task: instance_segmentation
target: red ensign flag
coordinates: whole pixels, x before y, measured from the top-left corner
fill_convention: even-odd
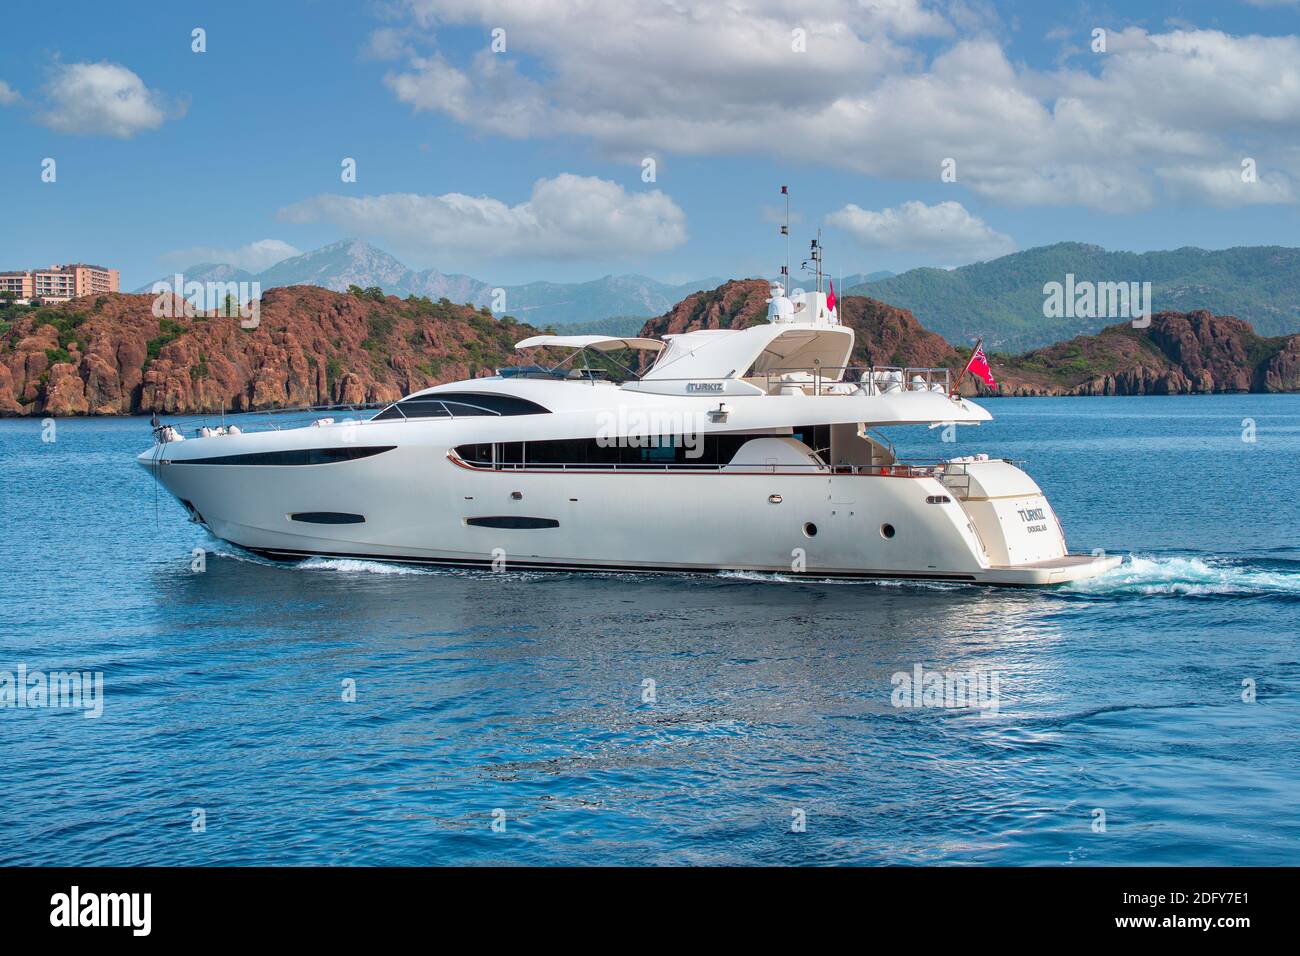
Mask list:
[[[835,311],[837,300],[834,289],[832,279],[829,286],[829,293],[827,297],[827,307],[828,311]]]
[[[967,370],[975,374],[990,387],[996,387],[997,384],[992,374],[988,360],[982,346],[978,346],[967,365]]]

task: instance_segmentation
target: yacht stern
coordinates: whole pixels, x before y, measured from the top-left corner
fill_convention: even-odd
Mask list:
[[[1068,554],[1062,557],[1018,565],[991,567],[975,575],[980,583],[1003,586],[1047,586],[1065,584],[1099,576],[1119,566],[1122,560],[1121,556],[1080,554]]]

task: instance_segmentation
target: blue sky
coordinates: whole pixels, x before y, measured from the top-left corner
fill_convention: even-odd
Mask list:
[[[1286,1],[1080,4],[891,1],[869,14],[848,0],[810,0],[799,17],[767,0],[745,5],[537,0],[276,3],[60,4],[52,31],[49,4],[11,1],[6,7],[9,34],[29,38],[0,53],[0,172],[5,184],[7,226],[0,235],[0,269],[83,260],[121,268],[126,289],[220,252],[259,269],[283,250],[308,250],[346,236],[363,237],[415,267],[467,273],[494,284],[636,272],[668,280],[774,273],[785,253],[772,217],[781,183],[791,187],[796,258],[818,225],[826,229],[827,264],[832,273],[954,265],[1064,239],[1129,250],[1296,243],[1300,217],[1300,5]],[[357,162],[356,183],[339,179],[344,156]],[[206,29],[207,52],[191,52],[194,27]],[[956,182],[939,179],[943,159],[956,159]],[[1106,29],[1107,51],[1090,50],[1094,28]],[[1241,159],[1254,160],[1257,181],[1241,182]],[[40,181],[45,158],[56,160],[56,182]],[[656,160],[655,182],[642,181],[644,158]],[[496,27],[504,29],[505,51],[490,50]]]

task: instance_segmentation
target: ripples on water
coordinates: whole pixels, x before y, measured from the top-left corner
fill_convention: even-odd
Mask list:
[[[1104,578],[1050,591],[1011,591],[942,583],[812,582],[756,573],[691,576],[483,573],[323,559],[277,566],[207,538],[131,461],[149,438],[144,421],[61,421],[58,443],[41,444],[39,422],[0,421],[6,475],[0,572],[0,668],[103,670],[105,714],[91,721],[70,710],[0,710],[7,780],[0,820],[0,863],[720,863],[1279,864],[1297,861],[1300,574],[1294,470],[1300,448],[1300,397],[1246,396],[1168,399],[1004,400],[989,404],[997,422],[962,432],[959,449],[1024,458],[1057,507],[1073,547],[1132,555]],[[891,707],[891,677],[919,665],[936,670],[997,672],[999,712]],[[936,436],[897,434],[911,454],[953,454]],[[191,548],[211,548],[205,574],[189,573]],[[1241,418],[1257,420],[1258,442],[1240,442]],[[207,833],[190,832],[193,809],[206,811]],[[340,701],[341,681],[356,680],[357,702]],[[1257,704],[1242,703],[1243,678],[1255,681]],[[791,832],[792,810],[806,812],[807,832]],[[1094,808],[1106,810],[1106,833],[1092,832]],[[505,833],[490,829],[495,808],[505,810]],[[656,701],[642,702],[644,680],[654,680]]]

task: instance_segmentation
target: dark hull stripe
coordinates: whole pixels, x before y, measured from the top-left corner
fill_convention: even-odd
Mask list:
[[[935,580],[962,583],[975,583],[977,579],[969,574],[869,571],[814,571],[796,572],[787,570],[751,569],[718,566],[705,568],[677,567],[662,565],[623,565],[515,560],[506,560],[507,569],[607,572],[700,573],[711,574],[723,571],[752,571],[756,573],[777,574],[811,578]],[[316,557],[367,560],[446,567],[491,568],[492,558],[474,559],[434,558],[400,555],[380,555],[351,552],[304,551],[289,549],[254,548],[230,542],[252,553],[271,560],[290,561]]]
[[[310,449],[294,449],[187,459],[181,458],[165,459],[163,463],[175,465],[254,466],[294,466],[332,464],[358,460],[393,450],[396,446],[345,446]]]

